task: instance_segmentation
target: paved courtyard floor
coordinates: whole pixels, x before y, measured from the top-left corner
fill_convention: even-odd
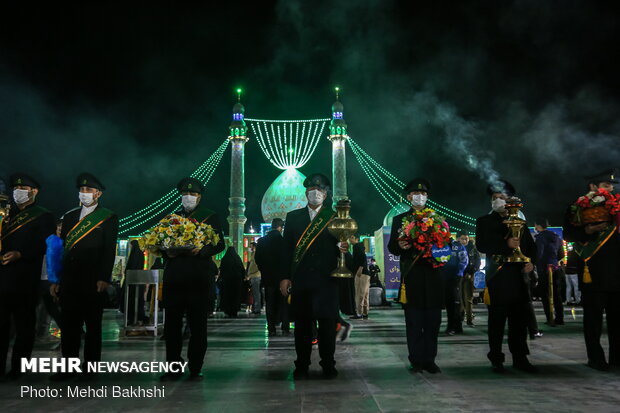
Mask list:
[[[502,375],[493,374],[486,358],[486,308],[477,305],[476,327],[465,327],[465,334],[449,337],[444,334],[445,318],[439,342],[438,364],[444,372],[435,375],[409,372],[402,309],[373,309],[368,321],[353,321],[354,329],[349,341],[338,344],[336,354],[339,377],[330,381],[321,379],[317,350],[313,354],[310,380],[296,382],[292,378],[294,351],[292,337],[267,338],[264,315],[259,317],[243,316],[238,319],[216,318],[209,320],[209,343],[203,381],[198,383],[186,381],[160,383],[157,375],[149,373],[105,374],[90,382],[52,383],[46,374],[28,374],[17,381],[0,383],[0,412],[7,412],[158,412],[333,412],[585,412],[620,412],[620,371],[598,372],[585,366],[585,348],[582,336],[580,309],[566,311],[567,325],[555,328],[545,327],[541,308],[536,309],[545,336],[530,342],[531,361],[540,368],[540,374],[532,375],[510,369],[509,353],[506,347],[508,371]],[[151,338],[119,338],[120,315],[113,311],[105,313],[104,361],[144,361],[165,360],[164,341]],[[110,393],[113,386],[163,389],[165,397],[113,398]],[[83,389],[108,388],[108,397],[67,397],[67,386]],[[60,389],[64,397],[34,397],[20,394],[31,386],[35,389]],[[39,357],[59,357],[59,351],[51,350],[52,344],[37,344],[34,356]]]

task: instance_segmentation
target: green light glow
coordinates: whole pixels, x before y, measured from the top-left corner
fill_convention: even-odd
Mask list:
[[[384,168],[360,147],[353,139],[349,138],[350,146],[356,158],[362,169],[375,188],[388,204],[393,207],[402,202],[401,191],[405,184]],[[428,199],[428,205],[434,208],[441,214],[451,221],[470,227],[475,227],[475,219],[457,212]],[[451,229],[456,230],[461,230],[462,228],[451,224]]]
[[[280,169],[300,168],[308,161],[316,149],[317,145],[329,119],[321,119],[290,121],[281,121],[252,119],[246,118],[259,145],[266,158],[275,166]]]

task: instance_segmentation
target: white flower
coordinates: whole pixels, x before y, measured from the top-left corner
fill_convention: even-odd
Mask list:
[[[600,195],[592,198],[592,201],[596,203],[600,203],[605,201],[605,197]]]

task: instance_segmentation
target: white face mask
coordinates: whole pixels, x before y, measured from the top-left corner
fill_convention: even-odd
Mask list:
[[[310,204],[313,205],[318,205],[322,204],[326,197],[324,193],[317,189],[313,189],[307,193],[307,197]]]
[[[497,198],[491,201],[493,202],[491,203],[493,211],[498,212],[498,213],[501,212],[505,211],[506,200],[499,198]]]
[[[182,204],[185,209],[190,210],[195,208],[197,204],[198,197],[197,196],[189,195],[182,195]]]
[[[93,193],[87,193],[79,192],[79,199],[82,205],[83,205],[87,207],[91,206],[94,202],[94,197]]]
[[[424,206],[427,200],[427,195],[419,194],[415,194],[411,196],[413,197],[412,198],[411,202],[414,207],[420,207]]]
[[[18,189],[14,189],[13,194],[13,198],[16,204],[20,205],[25,203],[29,201],[30,199],[29,194],[30,190]]]

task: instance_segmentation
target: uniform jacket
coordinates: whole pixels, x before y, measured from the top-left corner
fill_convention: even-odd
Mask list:
[[[505,218],[501,216],[496,212],[492,212],[477,219],[476,226],[476,244],[479,251],[486,254],[486,274],[488,290],[491,297],[491,304],[512,304],[529,300],[529,279],[527,274],[523,273],[524,263],[502,263],[505,258],[513,254],[506,242],[509,235],[509,229],[503,222]],[[532,263],[536,265],[537,253],[536,246],[529,230],[524,228],[520,240],[520,246],[522,253],[531,259]]]
[[[64,298],[74,293],[79,294],[86,292],[95,293],[98,280],[110,283],[116,254],[116,249],[119,221],[117,215],[112,215],[73,246],[69,251],[65,251],[61,276],[61,293]],[[81,207],[68,212],[64,215],[61,233],[61,238],[65,240],[69,232],[80,220]]]
[[[395,216],[393,220],[390,238],[388,245],[388,249],[392,254],[400,257],[401,283],[404,281],[406,286],[407,302],[404,306],[406,307],[410,306],[418,309],[441,309],[444,305],[443,282],[439,268],[434,268],[430,262],[422,258],[418,259],[412,267],[412,263],[415,257],[413,248],[406,250],[402,249],[398,244],[399,233],[398,232],[402,225],[403,218],[412,212],[411,208],[408,212]]]
[[[214,213],[206,219],[204,223],[211,226],[219,236],[219,242],[215,246],[209,243],[203,246],[198,254],[194,256],[187,252],[182,253],[174,257],[169,257],[164,253],[166,260],[164,275],[163,296],[165,301],[171,300],[173,295],[178,292],[185,296],[189,293],[199,296],[207,296],[209,288],[213,288],[215,281],[215,277],[218,272],[217,267],[212,257],[217,254],[223,251],[225,247],[225,242],[219,217]],[[188,217],[192,212],[186,212],[183,208],[174,214],[184,217]],[[176,297],[182,300],[182,297]]]
[[[589,291],[598,292],[620,292],[620,235],[616,232],[611,237],[592,258],[588,260],[588,267],[592,279],[592,283],[584,284],[582,275],[584,264],[582,259],[578,258],[575,263],[579,276],[579,280],[580,290],[585,292]],[[565,239],[570,242],[587,242],[596,239],[596,234],[586,234],[584,227],[572,225],[570,208],[565,215],[563,230],[563,234]]]
[[[292,292],[291,303],[294,312],[299,313],[311,310],[314,317],[319,318],[332,318],[338,315],[339,297],[337,280],[329,275],[337,266],[337,260],[339,256],[338,240],[330,234],[327,227],[320,233],[309,248],[294,272],[292,268],[294,250],[299,240],[311,221],[308,208],[302,208],[288,213],[284,232],[285,248],[285,259],[282,267],[286,278],[292,280]],[[297,308],[295,298],[298,294],[311,297],[312,309],[303,309]],[[321,208],[331,208],[326,202]]]
[[[35,293],[41,276],[43,257],[47,249],[46,238],[55,232],[55,221],[53,216],[50,212],[46,212],[17,230],[2,240],[2,249],[1,254],[11,251],[18,251],[22,254],[20,259],[9,264],[0,266],[0,294],[24,293]],[[9,220],[22,211],[15,207],[10,211]],[[3,231],[7,231],[6,221],[3,226]],[[36,204],[31,204],[23,209],[31,208]]]

